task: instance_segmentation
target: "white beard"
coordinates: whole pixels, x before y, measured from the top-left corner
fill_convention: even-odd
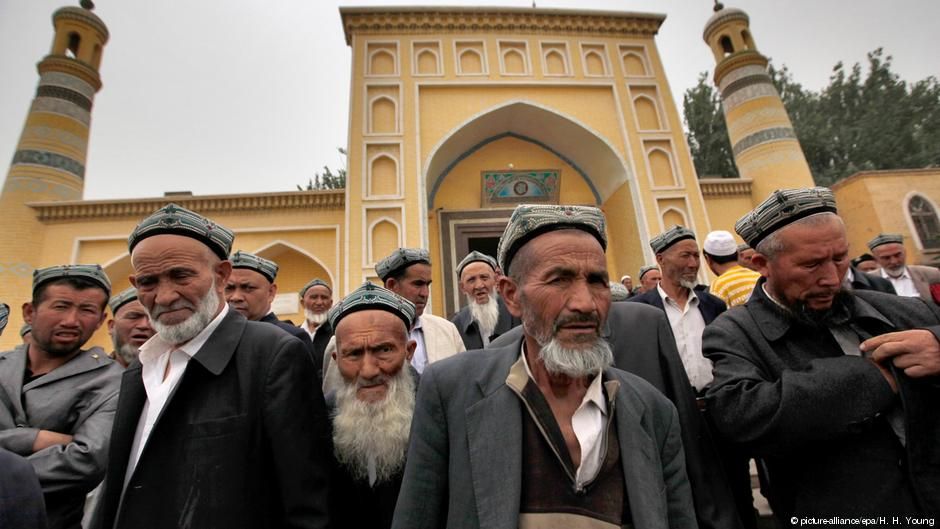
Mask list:
[[[346,383],[337,370],[330,370],[331,385],[336,388],[336,408],[333,418],[333,439],[336,458],[356,479],[373,483],[370,477],[370,463],[374,474],[374,484],[387,481],[403,468],[410,435],[411,424],[415,403],[415,384],[406,362],[397,375],[388,380],[388,390],[383,401],[369,403],[359,400],[356,395],[359,382]]]
[[[128,365],[138,358],[139,354],[139,349],[130,343],[125,343],[119,346],[116,339],[113,340],[115,354],[124,360]]]
[[[192,339],[202,331],[212,320],[220,304],[220,298],[216,290],[216,285],[214,277],[212,285],[197,307],[192,307],[189,302],[181,299],[175,302],[168,307],[157,305],[149,312],[152,325],[159,334],[163,340],[175,345],[182,344]],[[170,326],[159,321],[159,315],[168,310],[174,310],[182,307],[191,308],[194,312],[190,317],[182,322]]]
[[[574,378],[580,378],[593,375],[613,364],[612,350],[606,340],[602,338],[597,338],[594,343],[582,349],[571,349],[563,346],[553,337],[548,344],[542,346],[539,355],[546,370],[550,375],[564,375]]]
[[[499,307],[495,293],[491,292],[487,303],[483,304],[477,303],[474,297],[470,295],[466,295],[467,303],[472,317],[479,327],[481,337],[489,338],[492,335],[499,318]]]
[[[305,317],[306,321],[310,324],[316,325],[318,327],[323,324],[326,320],[328,315],[328,310],[320,313],[316,313],[309,309],[304,309]]]

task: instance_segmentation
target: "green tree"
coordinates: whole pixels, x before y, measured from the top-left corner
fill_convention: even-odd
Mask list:
[[[297,190],[321,190],[344,189],[346,185],[347,170],[345,167],[338,169],[335,173],[327,166],[323,166],[323,173],[315,173],[314,178],[308,179],[308,183],[302,186],[297,184]],[[347,154],[346,150],[338,147],[338,152],[345,157]]]
[[[933,76],[909,85],[891,70],[892,57],[879,48],[867,55],[867,70],[864,74],[860,63],[847,69],[841,62],[835,65],[828,86],[817,92],[805,89],[795,81],[786,66],[776,70],[772,65],[767,69],[787,109],[817,185],[830,185],[861,170],[899,169],[940,166],[940,84]],[[702,168],[721,168],[733,161],[730,149],[703,149],[698,146],[719,144],[719,133],[727,141],[719,100],[714,92],[707,92],[704,73],[697,85],[686,92],[684,101],[690,148],[694,157],[705,157],[695,163],[700,175],[713,174],[710,170],[703,172]],[[720,118],[721,128],[701,122]],[[718,174],[725,176],[735,174],[727,171]]]
[[[707,79],[707,73],[703,72],[699,76],[697,85],[686,91],[683,97],[683,107],[685,123],[688,131],[686,135],[697,174],[702,178],[709,177],[737,177],[738,173],[733,158],[730,142],[718,92]]]

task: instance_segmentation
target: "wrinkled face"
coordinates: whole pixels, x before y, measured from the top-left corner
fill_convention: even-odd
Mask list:
[[[486,304],[489,300],[490,296],[494,293],[497,277],[495,271],[487,263],[478,261],[468,264],[462,271],[460,279],[460,287],[462,292],[469,296],[473,297],[477,304]]]
[[[849,265],[848,252],[849,248],[844,227],[839,219],[834,216],[826,222],[816,225],[805,225],[795,224],[784,228],[778,232],[783,248],[771,261],[758,252],[753,259],[759,270],[767,279],[767,287],[777,300],[788,306],[794,306],[800,303],[815,311],[827,310],[832,306],[835,296],[840,290]]]
[[[363,310],[345,316],[338,324],[335,330],[336,346],[334,357],[339,372],[346,383],[357,385],[357,399],[367,402],[375,402],[384,399],[388,391],[388,384],[404,367],[410,361],[417,343],[408,339],[408,332],[403,321],[392,313],[381,310]]]
[[[276,286],[270,282],[260,273],[251,269],[237,268],[233,269],[224,289],[225,298],[229,305],[250,320],[258,321],[269,313],[271,305],[277,292]]]
[[[31,302],[24,305],[24,320],[32,326],[32,332],[27,335],[37,347],[54,357],[68,356],[78,350],[104,322],[105,316],[104,305],[107,299],[107,293],[100,288],[90,288],[78,290],[68,284],[55,284],[47,286],[38,305],[34,306]]]
[[[755,266],[752,262],[752,258],[756,250],[749,248],[738,251],[738,263],[740,266],[754,270],[756,270]]]
[[[213,287],[220,300],[219,306],[214,309],[213,316],[222,309],[222,287],[226,284],[231,271],[231,262],[218,259],[204,244],[192,238],[176,235],[156,235],[143,240],[134,249],[131,259],[136,273],[129,278],[138,291],[138,299],[150,315],[155,325],[175,326],[184,323],[196,313],[202,301]]]
[[[331,292],[326,286],[319,285],[308,288],[304,295],[302,301],[305,310],[318,314],[325,313],[332,307],[333,301]]]
[[[520,285],[508,277],[500,278],[500,291],[513,315],[522,318],[526,335],[535,338],[542,346],[554,337],[565,348],[581,349],[596,342],[606,319],[611,301],[609,280],[603,248],[593,236],[578,230],[561,230],[543,234],[527,242],[515,259],[527,265]],[[530,253],[525,256],[519,255],[524,251]]]
[[[641,279],[641,287],[644,292],[655,289],[658,285],[662,278],[662,273],[658,270],[649,270]]]
[[[695,286],[700,265],[700,253],[696,241],[689,238],[676,243],[656,256],[662,272],[662,277],[674,285],[690,288]]]
[[[867,273],[875,272],[879,270],[879,266],[877,262],[872,260],[868,260],[860,263],[857,267],[860,271]]]
[[[890,273],[900,275],[905,265],[906,257],[906,252],[904,246],[898,243],[891,243],[878,246],[871,251],[880,266]]]
[[[386,283],[386,288],[394,292],[415,304],[416,308],[416,316],[422,315],[429,297],[429,286],[432,282],[430,265],[423,263],[416,263],[407,268],[403,277],[399,280],[390,277]]]
[[[110,334],[116,350],[127,344],[139,349],[147,340],[155,334],[155,330],[151,326],[148,314],[141,303],[136,299],[121,306],[108,324]]]

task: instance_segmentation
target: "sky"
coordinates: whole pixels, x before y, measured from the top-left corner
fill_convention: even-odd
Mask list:
[[[418,0],[337,2],[326,0],[98,0],[96,11],[111,31],[100,69],[103,85],[94,102],[84,198],[89,199],[157,197],[168,191],[190,191],[197,195],[291,191],[322,169],[343,167],[345,162],[336,147],[346,147],[351,53],[345,43],[338,10],[340,5],[470,5],[531,7],[531,0],[473,2]],[[796,81],[813,90],[825,86],[836,62],[865,64],[865,54],[880,46],[894,58],[893,69],[907,82],[940,75],[940,32],[936,31],[940,0],[728,0],[724,5],[748,11],[757,48],[777,65],[787,65]],[[35,65],[49,52],[53,38],[51,15],[59,6],[79,4],[77,0],[0,0],[0,160],[11,160],[38,81]],[[703,26],[713,12],[711,0],[537,0],[538,7],[647,12],[668,15],[656,39],[670,88],[680,110],[683,92],[696,84],[700,72],[713,72],[714,59],[702,39]]]

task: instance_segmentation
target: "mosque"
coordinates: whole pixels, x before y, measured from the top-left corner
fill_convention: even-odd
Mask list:
[[[33,269],[63,263],[102,263],[118,292],[127,286],[131,267],[126,238],[140,219],[170,201],[195,210],[236,231],[235,249],[251,252],[280,263],[275,311],[283,319],[302,320],[297,292],[313,276],[327,280],[339,298],[366,280],[377,281],[373,264],[399,246],[428,248],[434,261],[431,312],[446,316],[458,311],[462,300],[454,288],[455,265],[472,249],[492,254],[514,204],[530,202],[579,204],[599,206],[608,218],[608,263],[612,277],[633,273],[653,259],[648,239],[676,223],[691,228],[701,240],[711,229],[726,229],[776,188],[813,186],[812,176],[786,111],[766,72],[767,58],[759,52],[745,12],[720,6],[704,26],[703,38],[716,60],[714,80],[719,89],[740,178],[707,178],[696,174],[654,38],[666,16],[645,13],[529,8],[455,7],[346,7],[339,9],[352,58],[347,187],[343,190],[197,196],[186,194],[122,200],[83,200],[85,163],[94,96],[102,85],[98,70],[109,33],[105,23],[88,8],[65,6],[54,13],[52,51],[38,64],[39,82],[0,197],[7,228],[0,235],[0,299],[15,307],[30,297]],[[903,232],[911,262],[931,262],[940,255],[939,169],[857,174],[834,187],[857,254],[875,233]],[[19,342],[20,314],[14,309],[0,351]],[[92,339],[95,345],[109,342],[103,329]]]

